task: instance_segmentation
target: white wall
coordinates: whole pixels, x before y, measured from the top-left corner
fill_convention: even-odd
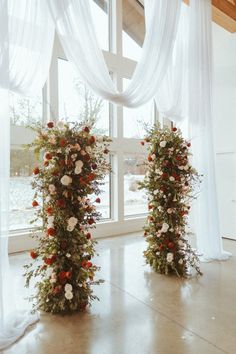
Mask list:
[[[236,33],[232,34],[215,24],[213,24],[213,50],[214,62],[213,79],[213,90],[214,94],[213,105],[214,131],[216,154],[216,163],[217,181],[219,205],[220,221],[221,234],[222,236],[236,239],[236,176],[235,172],[236,160]]]

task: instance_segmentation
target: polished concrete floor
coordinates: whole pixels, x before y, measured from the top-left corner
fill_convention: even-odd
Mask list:
[[[224,240],[224,248],[233,253],[233,257],[225,262],[205,263],[201,265],[204,275],[187,280],[181,280],[175,277],[168,277],[156,274],[144,263],[142,252],[145,247],[145,243],[142,237],[136,234],[100,240],[97,248],[101,256],[95,262],[103,267],[100,275],[106,282],[94,289],[101,302],[94,302],[88,312],[64,317],[41,314],[41,320],[28,331],[25,336],[9,349],[2,352],[6,354],[126,354],[201,354],[236,353],[236,241]],[[27,260],[28,254],[20,254],[11,257],[12,269],[17,280],[18,298],[23,304],[22,296],[26,295],[20,275],[21,266]]]

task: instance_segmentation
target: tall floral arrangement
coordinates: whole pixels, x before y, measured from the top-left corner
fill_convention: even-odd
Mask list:
[[[148,248],[143,252],[147,263],[151,265],[155,271],[165,274],[174,273],[180,276],[187,276],[191,267],[195,268],[197,273],[201,274],[198,264],[199,260],[197,255],[188,242],[186,233],[187,219],[190,209],[190,203],[196,196],[196,189],[199,185],[200,177],[197,172],[191,165],[189,160],[191,143],[184,140],[179,129],[175,128],[170,129],[167,127],[162,128],[158,125],[156,125],[148,130],[145,140],[140,143],[143,145],[148,143],[148,156],[146,164],[147,172],[145,176],[144,181],[140,184],[140,188],[144,188],[147,192],[149,201],[149,213],[144,230],[144,234],[148,243]]]
[[[99,284],[102,280],[94,280],[95,274],[99,268],[92,262],[92,258],[95,254],[94,243],[90,229],[94,227],[100,215],[96,210],[96,204],[101,202],[98,196],[104,175],[109,171],[110,167],[106,157],[108,153],[109,137],[97,137],[91,134],[90,127],[77,123],[66,124],[60,121],[56,126],[53,122],[49,122],[46,127],[39,127],[35,128],[37,135],[34,141],[27,147],[32,148],[42,162],[34,170],[34,179],[32,183],[35,193],[32,205],[36,210],[36,220],[41,220],[43,225],[39,228],[40,232],[33,235],[38,241],[38,246],[30,253],[33,260],[30,264],[26,265],[26,286],[28,286],[32,278],[36,277],[36,284],[37,292],[34,297],[36,308],[53,313],[69,313],[83,309],[97,297],[93,294],[92,285]]]

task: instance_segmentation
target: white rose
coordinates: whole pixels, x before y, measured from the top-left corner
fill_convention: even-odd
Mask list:
[[[67,285],[66,283],[64,287],[65,291],[66,292],[72,292],[72,290],[73,288],[71,284],[67,283]]]
[[[183,259],[179,259],[178,263],[181,265],[183,264]]]
[[[103,141],[103,136],[97,136],[96,139],[98,143],[102,143]]]
[[[159,145],[161,145],[159,146],[164,148],[166,146],[167,142],[165,141],[161,141]]]
[[[65,292],[65,297],[67,300],[71,300],[73,297],[73,293],[71,292]]]
[[[76,167],[75,170],[75,174],[80,174],[82,172],[83,162],[80,160],[79,160],[75,162]]]
[[[184,246],[184,242],[181,240],[179,240],[178,243],[179,247],[183,247]]]
[[[72,232],[74,230],[75,226],[71,225],[68,225],[67,227],[67,231]]]
[[[45,202],[48,203],[51,199],[52,198],[48,195],[45,199]]]
[[[85,149],[85,150],[89,155],[92,151],[92,148],[89,146],[88,145]]]
[[[70,217],[68,220],[68,225],[75,226],[77,224],[78,220],[78,219],[74,217]]]
[[[60,180],[63,185],[67,186],[72,183],[72,178],[70,176],[66,175],[65,175],[60,179],[62,180]]]
[[[151,155],[153,161],[154,160],[156,159],[156,155],[154,154]]]
[[[172,208],[168,208],[167,211],[168,214],[171,214],[172,212]]]
[[[168,263],[171,263],[172,262],[174,257],[173,258],[173,253],[167,253],[167,257],[166,258]]]
[[[169,179],[171,182],[175,181],[175,178],[172,176],[170,176]]]
[[[68,252],[66,255],[67,258],[70,258],[71,256],[70,252],[69,254]]]
[[[71,156],[72,160],[75,160],[77,158],[77,154],[72,154]]]
[[[47,219],[48,225],[49,227],[53,227],[54,220],[54,216],[49,216]]]
[[[50,184],[48,188],[50,193],[51,194],[55,194],[56,188],[53,184]]]
[[[165,233],[166,232],[168,231],[169,227],[169,226],[167,223],[163,223],[161,231]]]
[[[57,128],[60,130],[62,130],[66,127],[65,126],[64,122],[60,121],[57,122]]]

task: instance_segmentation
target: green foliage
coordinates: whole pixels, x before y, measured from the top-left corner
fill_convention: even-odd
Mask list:
[[[171,131],[168,127],[162,128],[158,125],[156,125],[148,130],[145,141],[148,145],[148,150],[149,154],[146,164],[147,172],[145,176],[144,181],[140,183],[140,188],[144,188],[147,192],[149,200],[149,213],[144,230],[144,234],[148,243],[148,248],[144,251],[144,255],[148,264],[156,271],[163,274],[175,273],[179,276],[188,276],[191,267],[195,268],[196,272],[201,274],[198,264],[199,260],[196,252],[192,249],[187,240],[186,236],[187,217],[189,213],[191,201],[196,197],[196,188],[200,182],[200,177],[195,169],[190,165],[189,158],[190,154],[189,149],[191,144],[183,139],[180,130],[174,127]]]
[[[60,122],[55,126],[53,122],[49,122],[46,128],[39,125],[33,129],[37,131],[37,138],[27,147],[33,149],[36,155],[41,157],[41,165],[33,170],[35,176],[32,186],[35,190],[34,200],[32,204],[36,210],[36,219],[41,219],[43,226],[32,236],[38,240],[38,247],[31,251],[32,263],[25,266],[26,287],[30,284],[31,279],[36,277],[37,294],[33,297],[35,308],[52,313],[69,313],[85,309],[97,297],[93,295],[92,285],[101,283],[103,280],[94,280],[95,273],[100,269],[90,261],[95,254],[94,243],[89,229],[94,228],[101,215],[96,211],[95,203],[101,202],[98,197],[104,176],[110,169],[106,156],[110,139],[104,136],[98,138],[90,134],[91,127],[78,123],[67,124]]]

